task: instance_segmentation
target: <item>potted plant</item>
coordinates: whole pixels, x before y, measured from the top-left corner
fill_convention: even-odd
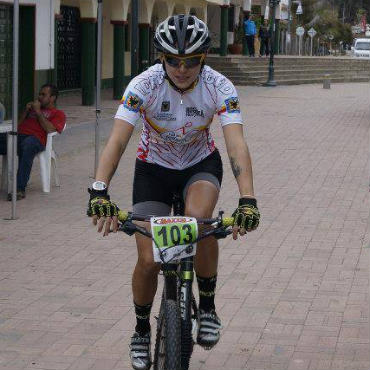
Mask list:
[[[238,26],[237,24],[234,30],[234,43],[230,45],[229,46],[229,50],[231,54],[242,54],[243,47],[244,29],[243,22],[244,21],[240,20]]]

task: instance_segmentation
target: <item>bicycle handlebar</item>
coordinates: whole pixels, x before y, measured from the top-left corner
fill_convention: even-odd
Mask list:
[[[196,218],[197,222],[200,224],[207,225],[211,225],[217,222],[220,227],[222,226],[225,227],[233,226],[234,222],[234,218],[232,217],[217,217],[215,218]],[[118,220],[123,223],[129,219],[139,221],[149,222],[152,216],[144,215],[133,214],[126,211],[119,210],[118,215]]]

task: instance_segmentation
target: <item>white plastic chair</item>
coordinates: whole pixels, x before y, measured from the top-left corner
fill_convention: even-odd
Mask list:
[[[50,193],[51,181],[51,166],[53,165],[54,178],[56,186],[60,186],[60,181],[59,176],[57,170],[57,157],[52,145],[53,140],[53,136],[57,135],[57,132],[52,132],[47,135],[47,140],[45,150],[39,153],[38,155],[40,163],[40,167],[42,186],[43,192]]]
[[[36,157],[39,156],[40,165],[40,169],[42,185],[43,192],[49,193],[51,185],[51,168],[53,164],[54,179],[56,186],[60,186],[60,181],[59,176],[57,170],[57,157],[52,145],[53,141],[53,136],[57,135],[57,131],[47,134],[47,140],[45,150],[39,153]],[[11,174],[8,173],[8,158],[4,154],[2,164],[2,174],[1,189],[6,190],[7,188],[8,194],[12,189],[11,181],[12,182]]]

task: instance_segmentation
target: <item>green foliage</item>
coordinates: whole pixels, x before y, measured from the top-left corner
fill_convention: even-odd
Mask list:
[[[363,14],[364,15],[366,14],[366,10],[361,8],[359,10],[358,8],[356,15],[358,24],[359,23],[362,21]]]
[[[330,9],[324,9],[319,12],[320,17],[318,22],[315,26],[315,28],[318,32],[320,37],[328,38],[329,34],[334,36],[333,42],[337,43],[341,41],[345,43],[352,43],[353,35],[352,37],[351,25],[347,24],[343,24],[338,18],[337,13],[333,13]]]
[[[244,27],[243,22],[244,21],[240,20],[238,25],[235,27],[234,32],[234,44],[240,44],[243,42],[244,34]]]
[[[262,22],[261,17],[259,16],[255,16],[254,19],[254,21],[256,25],[257,34],[258,34],[260,26],[261,26]]]
[[[302,25],[307,31],[312,25],[318,33],[318,37],[329,40],[329,35],[333,35],[333,43],[338,43],[341,41],[345,43],[351,43],[353,38],[351,30],[351,25],[342,22],[342,18],[339,18],[339,12],[343,2],[348,1],[348,0],[333,1],[333,0],[322,1],[316,0],[302,0],[303,13],[300,17],[299,22],[297,19],[297,15],[295,14],[296,8],[292,7],[293,21],[293,29],[299,25]]]
[[[300,17],[302,21],[301,22],[302,24],[306,24],[310,22],[314,17],[316,12],[316,6],[317,0],[302,0],[302,3],[303,13]],[[295,14],[297,8],[297,4],[295,7],[296,8],[292,8]]]

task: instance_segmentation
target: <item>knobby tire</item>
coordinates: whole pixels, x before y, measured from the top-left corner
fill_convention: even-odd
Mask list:
[[[154,357],[154,370],[181,370],[181,326],[179,309],[176,301],[170,300],[164,300],[161,305],[161,309],[159,314]]]
[[[193,350],[194,345],[192,329],[193,329],[192,324],[192,319],[196,314],[197,310],[194,296],[191,293],[191,299],[188,299],[187,305],[189,305],[188,310],[188,314],[185,320],[181,320],[181,370],[188,370],[189,368],[190,360]],[[190,293],[191,291],[191,285],[190,287]]]

